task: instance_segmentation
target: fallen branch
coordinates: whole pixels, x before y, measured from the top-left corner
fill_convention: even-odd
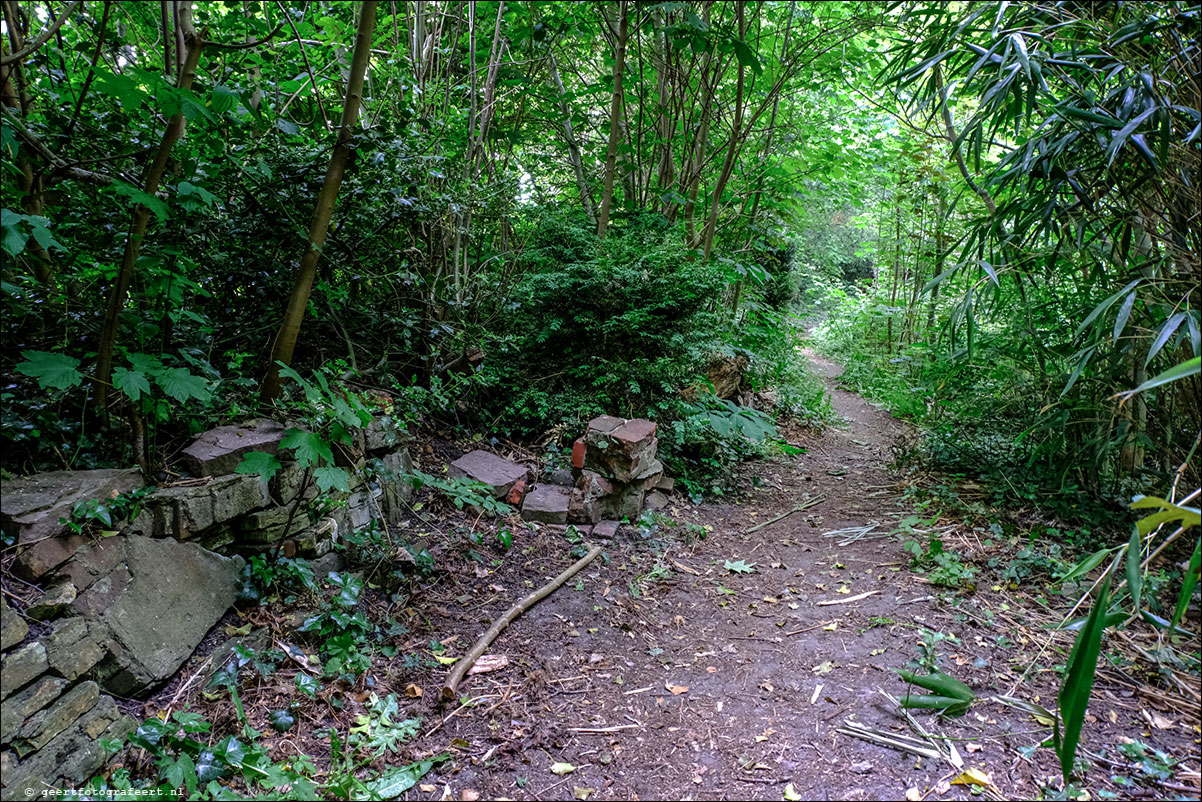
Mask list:
[[[857,601],[880,592],[877,590],[873,590],[850,597],[839,599],[821,601],[816,603],[816,606],[827,606],[843,604]]]
[[[743,534],[749,534],[758,531],[787,517],[795,513],[811,507],[815,506],[825,500],[825,495],[821,494],[800,504],[788,511],[769,520],[747,529]]]
[[[452,700],[456,698],[458,685],[473,665],[485,652],[501,631],[521,614],[553,592],[597,557],[602,551],[602,546],[595,546],[583,557],[547,584],[527,596],[512,607],[491,626],[479,639],[469,652],[456,663],[442,691],[443,700]]]

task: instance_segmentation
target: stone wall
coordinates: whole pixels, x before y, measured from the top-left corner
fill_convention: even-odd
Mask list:
[[[173,675],[236,600],[244,558],[281,545],[285,554],[315,557],[329,552],[341,533],[365,527],[378,518],[398,522],[413,491],[404,477],[412,468],[405,433],[382,418],[369,425],[357,448],[343,450],[338,460],[353,473],[350,491],[327,494],[329,511],[313,522],[304,503],[316,496],[315,487],[302,487],[305,471],[280,453],[283,469],[270,481],[233,472],[249,450],[277,453],[286,428],[271,420],[224,427],[201,434],[182,454],[191,477],[155,489],[142,500],[140,514],[107,537],[74,533],[65,523],[76,503],[93,499],[103,502],[144,485],[136,469],[45,473],[0,484],[0,527],[18,543],[14,570],[27,586],[43,590],[20,611],[3,602],[0,613],[0,789],[2,798],[30,798],[27,792],[78,787],[103,766],[106,757],[98,739],[122,737],[136,725],[119,711],[114,696],[129,698],[156,688]]]

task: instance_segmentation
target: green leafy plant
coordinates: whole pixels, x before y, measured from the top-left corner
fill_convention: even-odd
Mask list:
[[[350,492],[350,473],[335,464],[334,450],[338,448],[353,453],[355,446],[354,432],[367,426],[372,418],[370,410],[359,396],[352,391],[332,389],[322,371],[313,372],[313,382],[305,380],[295,370],[280,363],[280,376],[292,380],[303,396],[291,402],[290,409],[299,414],[306,423],[306,428],[293,427],[286,430],[280,446],[288,450],[299,467],[306,471],[297,499],[302,498],[310,476],[322,493],[333,491]],[[256,475],[268,480],[281,470],[282,464],[277,456],[266,452],[253,451],[244,455],[243,460],[235,469],[238,473]]]
[[[60,523],[76,534],[99,530],[101,534],[117,534],[113,530],[123,522],[128,522],[137,517],[144,499],[153,492],[153,488],[143,487],[127,491],[105,500],[89,499],[76,502],[73,507],[69,518],[60,519]]]
[[[481,482],[465,477],[439,478],[414,469],[407,477],[414,488],[429,487],[439,492],[445,497],[458,509],[477,509],[498,516],[508,515],[512,510],[510,506],[492,496],[490,488]]]
[[[367,640],[377,629],[358,607],[364,581],[354,575],[332,572],[327,576],[333,591],[320,611],[304,620],[297,631],[318,637],[322,649],[324,670],[327,676],[357,676],[371,667],[371,648]]]
[[[903,545],[903,550],[910,554],[913,566],[926,574],[932,583],[949,587],[958,588],[971,585],[976,575],[976,569],[963,563],[961,559],[956,553],[945,550],[942,539],[933,535],[928,538],[925,548],[918,539],[907,540]]]
[[[133,781],[127,769],[120,769],[109,778],[95,777],[87,784],[85,792],[118,799],[175,798],[182,792],[189,798],[230,799],[229,782],[236,777],[253,789],[261,789],[273,798],[302,800],[318,798],[318,786],[311,780],[317,771],[311,760],[304,756],[291,758],[286,764],[271,761],[266,749],[253,742],[245,743],[231,735],[214,742],[207,737],[212,726],[198,714],[181,710],[167,719],[151,718],[144,721],[126,740],[129,747],[146,750],[156,767],[156,776]]]

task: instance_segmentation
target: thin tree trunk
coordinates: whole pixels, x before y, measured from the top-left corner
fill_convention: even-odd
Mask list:
[[[563,118],[562,126],[567,143],[570,161],[574,171],[583,208],[590,225],[597,227],[597,220],[583,164],[581,151],[572,126],[570,111],[564,98],[566,91],[554,56],[552,53],[549,58],[550,75],[558,95],[557,105]]]
[[[708,219],[703,233],[704,249],[704,261],[709,262],[711,255],[716,231],[717,219],[721,204],[722,195],[732,173],[735,160],[740,148],[743,118],[745,67],[741,62],[737,70],[735,105],[731,136],[724,162],[713,191]],[[744,4],[740,1],[735,4],[739,38],[744,39],[746,32],[745,27]]]
[[[260,400],[265,403],[273,402],[281,390],[279,363],[290,365],[309,296],[316,276],[319,260],[352,147],[351,142],[357,123],[375,26],[378,0],[367,0],[362,5],[344,106],[337,140],[317,202],[309,232],[308,241],[298,269],[293,290],[272,350],[271,361],[260,394]]]
[[[628,30],[628,12],[626,0],[622,0],[619,5],[619,18],[613,75],[613,90],[611,103],[609,137],[601,206],[597,222],[597,237],[604,239],[607,231],[612,201],[618,143],[621,137],[620,116],[623,94],[623,78],[626,42]]]
[[[120,327],[120,319],[135,272],[137,261],[150,220],[152,210],[140,203],[134,211],[127,238],[123,259],[114,285],[110,293],[97,347],[97,364],[94,380],[96,404],[102,409],[107,406],[115,344]],[[203,49],[204,43],[193,27],[190,2],[180,2],[177,8],[177,23],[184,39],[184,59],[180,74],[179,88],[186,90],[192,85]],[[158,151],[145,176],[142,189],[148,195],[155,195],[163,177],[173,146],[183,134],[187,121],[182,110],[169,120]]]

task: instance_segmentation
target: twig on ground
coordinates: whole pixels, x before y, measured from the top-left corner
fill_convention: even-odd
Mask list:
[[[456,698],[458,685],[468,671],[502,631],[506,627],[522,613],[550,594],[581,570],[602,552],[602,546],[595,546],[583,557],[547,584],[527,596],[512,607],[494,623],[478,640],[471,650],[456,663],[442,691],[442,699],[449,700]]]
[[[745,530],[744,534],[751,534],[779,521],[795,513],[817,505],[826,499],[825,494],[820,494],[796,506],[790,510],[771,519]]]

